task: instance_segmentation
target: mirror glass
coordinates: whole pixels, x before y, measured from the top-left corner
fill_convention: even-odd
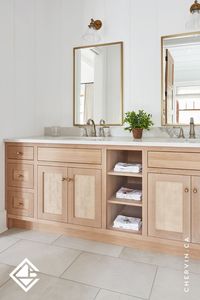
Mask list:
[[[188,125],[192,116],[193,116],[195,124],[200,124],[200,32],[198,33],[188,34],[184,34],[173,36],[162,37],[162,104],[162,121],[163,125]]]
[[[74,48],[74,125],[81,125],[86,124],[88,119],[93,119],[96,124],[100,124],[100,120],[104,118],[106,125],[122,125],[123,111],[123,42],[117,42],[117,43],[98,45],[84,47]]]

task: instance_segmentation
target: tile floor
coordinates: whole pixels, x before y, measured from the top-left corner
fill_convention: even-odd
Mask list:
[[[183,278],[184,258],[144,251],[108,244],[74,238],[60,235],[29,230],[12,229],[0,235],[0,299],[3,300],[71,300],[140,300],[144,299],[153,300],[200,300],[200,260],[190,260],[190,277],[189,282],[190,290],[188,294],[184,293],[184,282]],[[26,293],[9,277],[9,273],[26,257],[40,270],[39,276],[40,280],[31,290]]]

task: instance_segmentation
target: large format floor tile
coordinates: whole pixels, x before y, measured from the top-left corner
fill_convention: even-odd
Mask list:
[[[13,280],[9,280],[5,285],[0,288],[0,299],[3,300],[62,300],[93,300],[98,292],[97,288],[87,286],[58,278],[53,277],[39,274],[40,279],[36,285],[30,289],[27,293],[22,290]]]
[[[53,242],[60,236],[61,236],[60,234],[43,232],[38,231],[34,230],[30,230],[14,228],[5,232],[4,235],[5,236],[21,239],[23,239],[35,241],[46,243],[50,243],[49,244]]]
[[[12,270],[12,267],[8,266],[9,265],[0,264],[0,286],[2,286],[5,282],[9,280],[10,276],[9,278],[9,275]],[[1,296],[0,298],[1,300]]]
[[[5,236],[1,234],[0,237],[0,252],[4,251],[5,250],[16,243],[19,239],[9,236]]]
[[[141,297],[146,299],[149,297],[152,285],[155,275],[156,271],[156,267],[150,265],[132,262],[129,261],[111,257],[92,254],[86,253],[82,253],[78,258],[64,273],[62,278],[70,279],[76,281],[110,290],[124,294],[137,297]]]
[[[200,276],[196,274],[190,274],[189,286],[190,290],[189,293],[185,293],[184,290],[184,276],[183,271],[179,271],[160,267],[158,270],[155,282],[150,299],[151,300],[199,300],[200,298]]]
[[[173,269],[182,270],[184,269],[184,256],[174,256],[161,253],[146,251],[130,248],[124,248],[120,254],[120,258],[121,258],[133,261],[151,264],[164,267],[168,267]],[[196,273],[200,273],[200,260],[194,260],[190,259],[189,267],[190,271]]]
[[[80,253],[80,251],[62,248],[51,245],[29,241],[21,240],[7,250],[0,254],[0,262],[10,265],[18,265],[23,259],[27,258],[38,268],[40,272],[56,276],[60,276],[65,270],[74,260]]]
[[[109,291],[105,290],[100,290],[100,291],[95,299],[96,300],[141,300],[141,299],[130,296],[125,295]]]
[[[62,236],[56,240],[54,244],[60,246],[65,247],[82,250],[85,251],[95,253],[104,255],[108,255],[118,257],[120,254],[123,248],[123,247],[115,245],[103,243],[98,242],[89,240],[85,240],[77,238],[64,236]]]

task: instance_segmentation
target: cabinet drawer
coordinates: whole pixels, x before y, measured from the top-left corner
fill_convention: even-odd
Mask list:
[[[14,159],[23,160],[21,159],[28,160],[33,160],[34,158],[34,148],[30,146],[14,146],[8,145],[7,150],[7,158],[10,159]]]
[[[24,216],[33,217],[33,205],[34,197],[33,193],[22,192],[14,191],[8,191],[7,196],[7,205],[8,213],[16,215],[20,215]]]
[[[33,188],[34,183],[33,182],[33,173],[34,175],[33,165],[23,164],[8,164],[7,167],[7,185],[10,187],[18,187],[29,188]]]
[[[167,152],[152,151],[148,152],[148,167],[175,169],[183,169],[200,170],[200,153],[191,153],[181,152],[183,153],[175,152]]]
[[[96,164],[101,164],[102,159],[101,154],[101,150],[97,149],[81,149],[65,148],[61,148],[51,147],[47,148],[43,147],[39,147],[38,150],[38,160],[41,161],[65,162],[79,163]]]

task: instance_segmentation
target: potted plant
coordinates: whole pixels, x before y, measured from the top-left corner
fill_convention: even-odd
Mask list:
[[[145,110],[139,110],[138,113],[134,111],[130,111],[125,113],[124,123],[128,124],[130,126],[126,127],[125,126],[125,130],[128,130],[133,133],[133,137],[136,139],[140,139],[142,137],[143,129],[145,129],[149,130],[149,128],[153,125],[154,125],[152,121],[152,115],[145,112],[143,111]]]

